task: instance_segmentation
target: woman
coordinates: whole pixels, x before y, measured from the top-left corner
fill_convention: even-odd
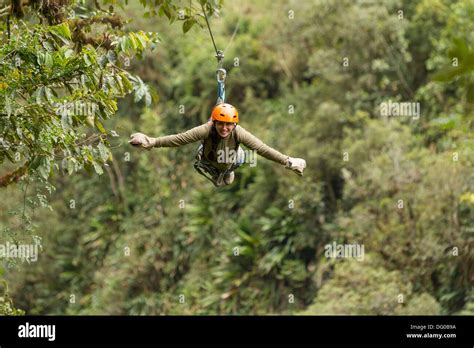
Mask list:
[[[230,185],[234,180],[234,170],[243,163],[243,151],[239,148],[240,143],[268,159],[281,164],[302,176],[306,163],[304,159],[289,157],[270,147],[237,124],[239,120],[238,112],[234,106],[223,103],[215,106],[212,112],[211,120],[204,124],[193,128],[185,132],[156,138],[152,138],[142,133],[133,133],[129,144],[149,150],[154,147],[176,147],[199,141],[203,141],[196,156],[197,161],[195,165],[196,169],[204,175],[199,169],[203,169],[210,174],[216,186]]]

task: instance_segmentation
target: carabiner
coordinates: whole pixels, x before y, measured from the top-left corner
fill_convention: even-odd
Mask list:
[[[226,76],[226,70],[222,68],[216,70],[217,80],[219,82],[225,82]]]

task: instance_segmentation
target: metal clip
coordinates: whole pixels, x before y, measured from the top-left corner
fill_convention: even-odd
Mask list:
[[[225,82],[226,76],[226,70],[222,68],[216,70],[217,80],[219,82]]]
[[[224,59],[224,55],[223,51],[219,50],[218,50],[216,55],[215,56],[217,59],[219,64],[221,64],[222,60]]]

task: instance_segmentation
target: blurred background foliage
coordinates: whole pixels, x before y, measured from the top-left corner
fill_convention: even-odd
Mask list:
[[[140,131],[155,137],[180,132],[205,122],[216,99],[214,52],[207,30],[196,25],[186,29],[163,16],[146,15],[142,4],[131,2],[120,10],[130,31],[158,32],[161,40],[156,50],[133,62],[130,70],[156,91],[157,102],[148,107],[128,97],[119,102],[116,116],[104,122],[105,128],[115,130],[121,137],[111,149],[113,159],[99,177],[83,172],[53,177],[54,192],[44,194],[35,182],[24,181],[0,190],[1,240],[42,244],[37,263],[5,262],[3,276],[8,281],[9,297],[0,297],[0,313],[11,314],[9,298],[28,314],[310,314],[406,314],[411,315],[474,314],[473,268],[474,198],[473,116],[474,90],[474,2],[467,0],[308,1],[238,1],[226,1],[211,21],[218,47],[225,50],[227,100],[239,109],[243,127],[285,154],[306,159],[308,166],[302,179],[259,156],[257,167],[241,166],[233,186],[216,189],[193,171],[192,162],[198,143],[177,149],[155,149],[149,152],[131,148],[127,143],[129,133]],[[381,117],[379,105],[386,101],[421,102],[421,117]],[[324,246],[333,242],[365,245],[365,260],[325,258]],[[36,189],[48,202],[35,206],[27,199]],[[30,220],[20,219],[23,209],[30,213]]]

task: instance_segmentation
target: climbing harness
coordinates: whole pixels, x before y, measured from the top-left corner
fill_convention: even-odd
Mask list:
[[[200,147],[196,156],[196,162],[194,163],[194,167],[198,173],[199,173],[209,180],[217,187],[222,186],[223,181],[226,174],[230,172],[229,168],[222,172],[216,168],[210,163],[206,161],[202,158],[202,153],[199,152],[205,148]]]

